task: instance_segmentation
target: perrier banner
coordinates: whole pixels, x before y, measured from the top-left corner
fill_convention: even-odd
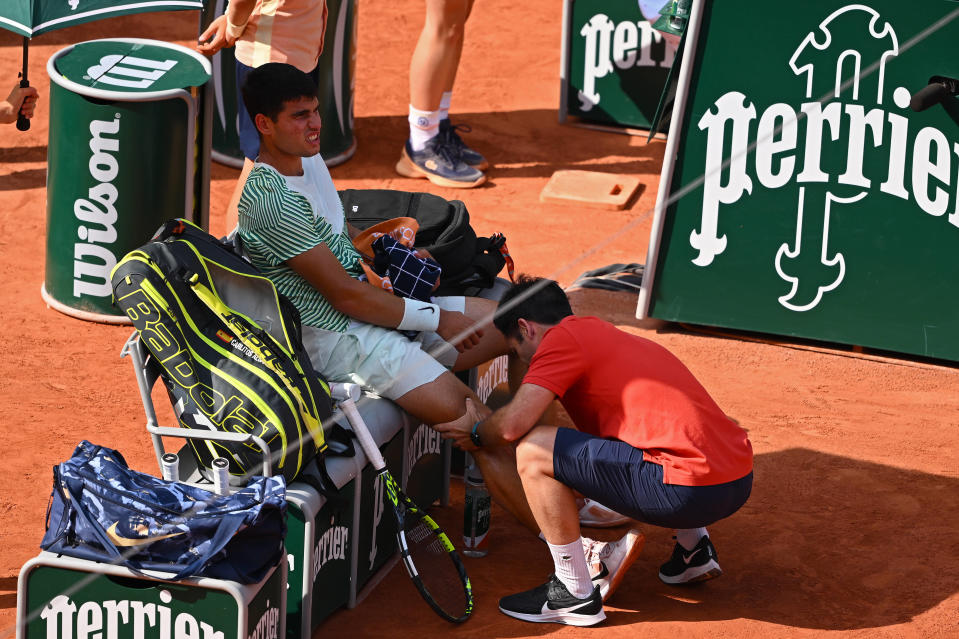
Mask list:
[[[644,17],[636,0],[566,0],[564,7],[563,80],[560,110],[562,115],[569,114],[588,122],[648,129],[654,116],[675,55],[677,42],[667,41]]]
[[[954,96],[918,114],[909,108],[910,98],[935,77],[959,78],[959,3],[955,0],[870,0],[859,4],[817,0],[785,5],[736,0],[694,2],[647,263],[648,278],[640,296],[639,315],[843,343],[959,361],[959,265],[959,102]]]

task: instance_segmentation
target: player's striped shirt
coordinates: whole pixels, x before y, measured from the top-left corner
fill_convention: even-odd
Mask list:
[[[360,258],[349,237],[342,205],[322,158],[318,155],[303,160],[304,176],[283,176],[269,165],[257,163],[251,171],[239,202],[239,233],[252,262],[296,307],[304,324],[341,333],[350,325],[350,317],[334,309],[326,299],[302,277],[286,265],[286,261],[322,243],[328,247],[351,276],[357,277],[363,273]]]

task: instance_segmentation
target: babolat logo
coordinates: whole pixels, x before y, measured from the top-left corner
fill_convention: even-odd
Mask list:
[[[692,263],[706,268],[724,252],[730,239],[718,233],[720,212],[754,191],[755,182],[770,190],[790,188],[790,196],[782,198],[795,206],[795,237],[779,247],[774,262],[775,271],[790,289],[777,299],[788,310],[802,312],[817,307],[824,295],[842,285],[847,265],[840,248],[829,244],[830,222],[837,209],[878,193],[914,203],[927,214],[959,229],[959,218],[954,159],[959,159],[959,145],[933,126],[914,130],[903,114],[910,102],[910,91],[902,86],[886,91],[886,65],[900,53],[897,31],[872,8],[856,3],[833,12],[801,41],[788,62],[788,70],[802,81],[805,100],[797,108],[787,103],[773,103],[760,114],[748,96],[736,90],[722,95],[698,121],[698,128],[707,134],[701,227],[691,233],[689,243],[698,252]],[[718,170],[728,157],[728,167]]]
[[[176,331],[172,331],[162,322],[163,318],[157,306],[142,289],[137,289],[122,298],[129,317],[134,323],[142,322],[141,338],[175,383],[186,391],[212,425],[223,431],[250,433],[269,441],[270,430],[276,431],[272,421],[248,398],[235,395],[226,396],[221,392],[199,381],[187,349],[176,337]],[[274,437],[280,436],[274,431]]]
[[[119,174],[119,164],[115,155],[119,150],[120,113],[112,120],[92,120],[89,125],[91,158],[88,163],[89,174],[97,184],[88,189],[87,198],[78,198],[74,203],[74,215],[80,223],[76,232],[80,241],[74,244],[74,274],[73,287],[74,297],[85,295],[97,297],[107,297],[111,295],[110,273],[116,264],[117,258],[109,247],[117,240],[117,232],[115,226],[118,217],[116,205],[119,194],[117,188],[113,183]]]
[[[584,74],[581,89],[578,93],[581,111],[589,111],[601,102],[601,96],[596,90],[596,81],[614,72],[613,64],[620,69],[627,69],[631,67],[671,67],[676,51],[666,43],[661,34],[642,18],[635,21],[625,21],[615,24],[607,15],[600,13],[591,17],[581,29],[580,34],[585,40]]]
[[[279,627],[280,611],[278,607],[270,607],[270,603],[267,599],[267,610],[263,613],[258,621],[249,635],[249,639],[279,639]],[[184,636],[177,633],[176,637]]]
[[[102,57],[98,65],[91,66],[87,70],[87,78],[103,84],[127,88],[140,89],[147,89],[178,63],[171,59],[160,61],[132,56],[117,54],[110,54]]]
[[[312,559],[312,579],[316,580],[319,573],[328,562],[335,560],[346,560],[346,553],[349,537],[349,529],[345,526],[332,526],[327,529],[316,543]]]
[[[412,469],[419,460],[426,455],[431,454],[441,455],[442,438],[439,432],[424,424],[420,424],[414,432],[410,439],[409,445],[407,451],[407,468]]]
[[[61,639],[71,637],[125,637],[131,639],[169,639],[175,637],[196,637],[200,639],[224,639],[224,633],[186,611],[175,614],[170,607],[156,603],[132,600],[85,601],[78,605],[67,596],[61,595],[49,601],[40,614],[40,618],[45,622],[47,639]],[[173,600],[169,590],[160,590],[159,597],[162,603],[168,604]],[[254,635],[258,637],[275,637],[278,635]]]

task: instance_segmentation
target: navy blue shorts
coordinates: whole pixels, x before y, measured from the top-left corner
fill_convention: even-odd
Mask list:
[[[663,483],[663,471],[660,465],[643,460],[643,451],[617,439],[603,439],[568,428],[558,428],[554,447],[553,465],[555,478],[584,496],[594,500],[617,512],[648,524],[670,528],[684,529],[704,527],[733,514],[747,501],[751,491],[752,473],[732,482],[708,486],[682,486]]]
[[[237,128],[240,147],[244,157],[252,161],[258,156],[260,143],[258,131],[247,111],[242,96],[241,88],[248,74],[253,68],[235,60],[235,66],[237,105]],[[309,74],[317,85],[319,76],[319,65]]]

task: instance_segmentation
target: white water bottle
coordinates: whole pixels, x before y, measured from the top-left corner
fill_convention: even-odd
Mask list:
[[[467,455],[466,464],[464,471],[465,489],[464,512],[464,529],[463,536],[464,546],[463,555],[470,557],[484,557],[488,552],[488,535],[490,526],[491,504],[491,498],[479,468],[472,456]]]

